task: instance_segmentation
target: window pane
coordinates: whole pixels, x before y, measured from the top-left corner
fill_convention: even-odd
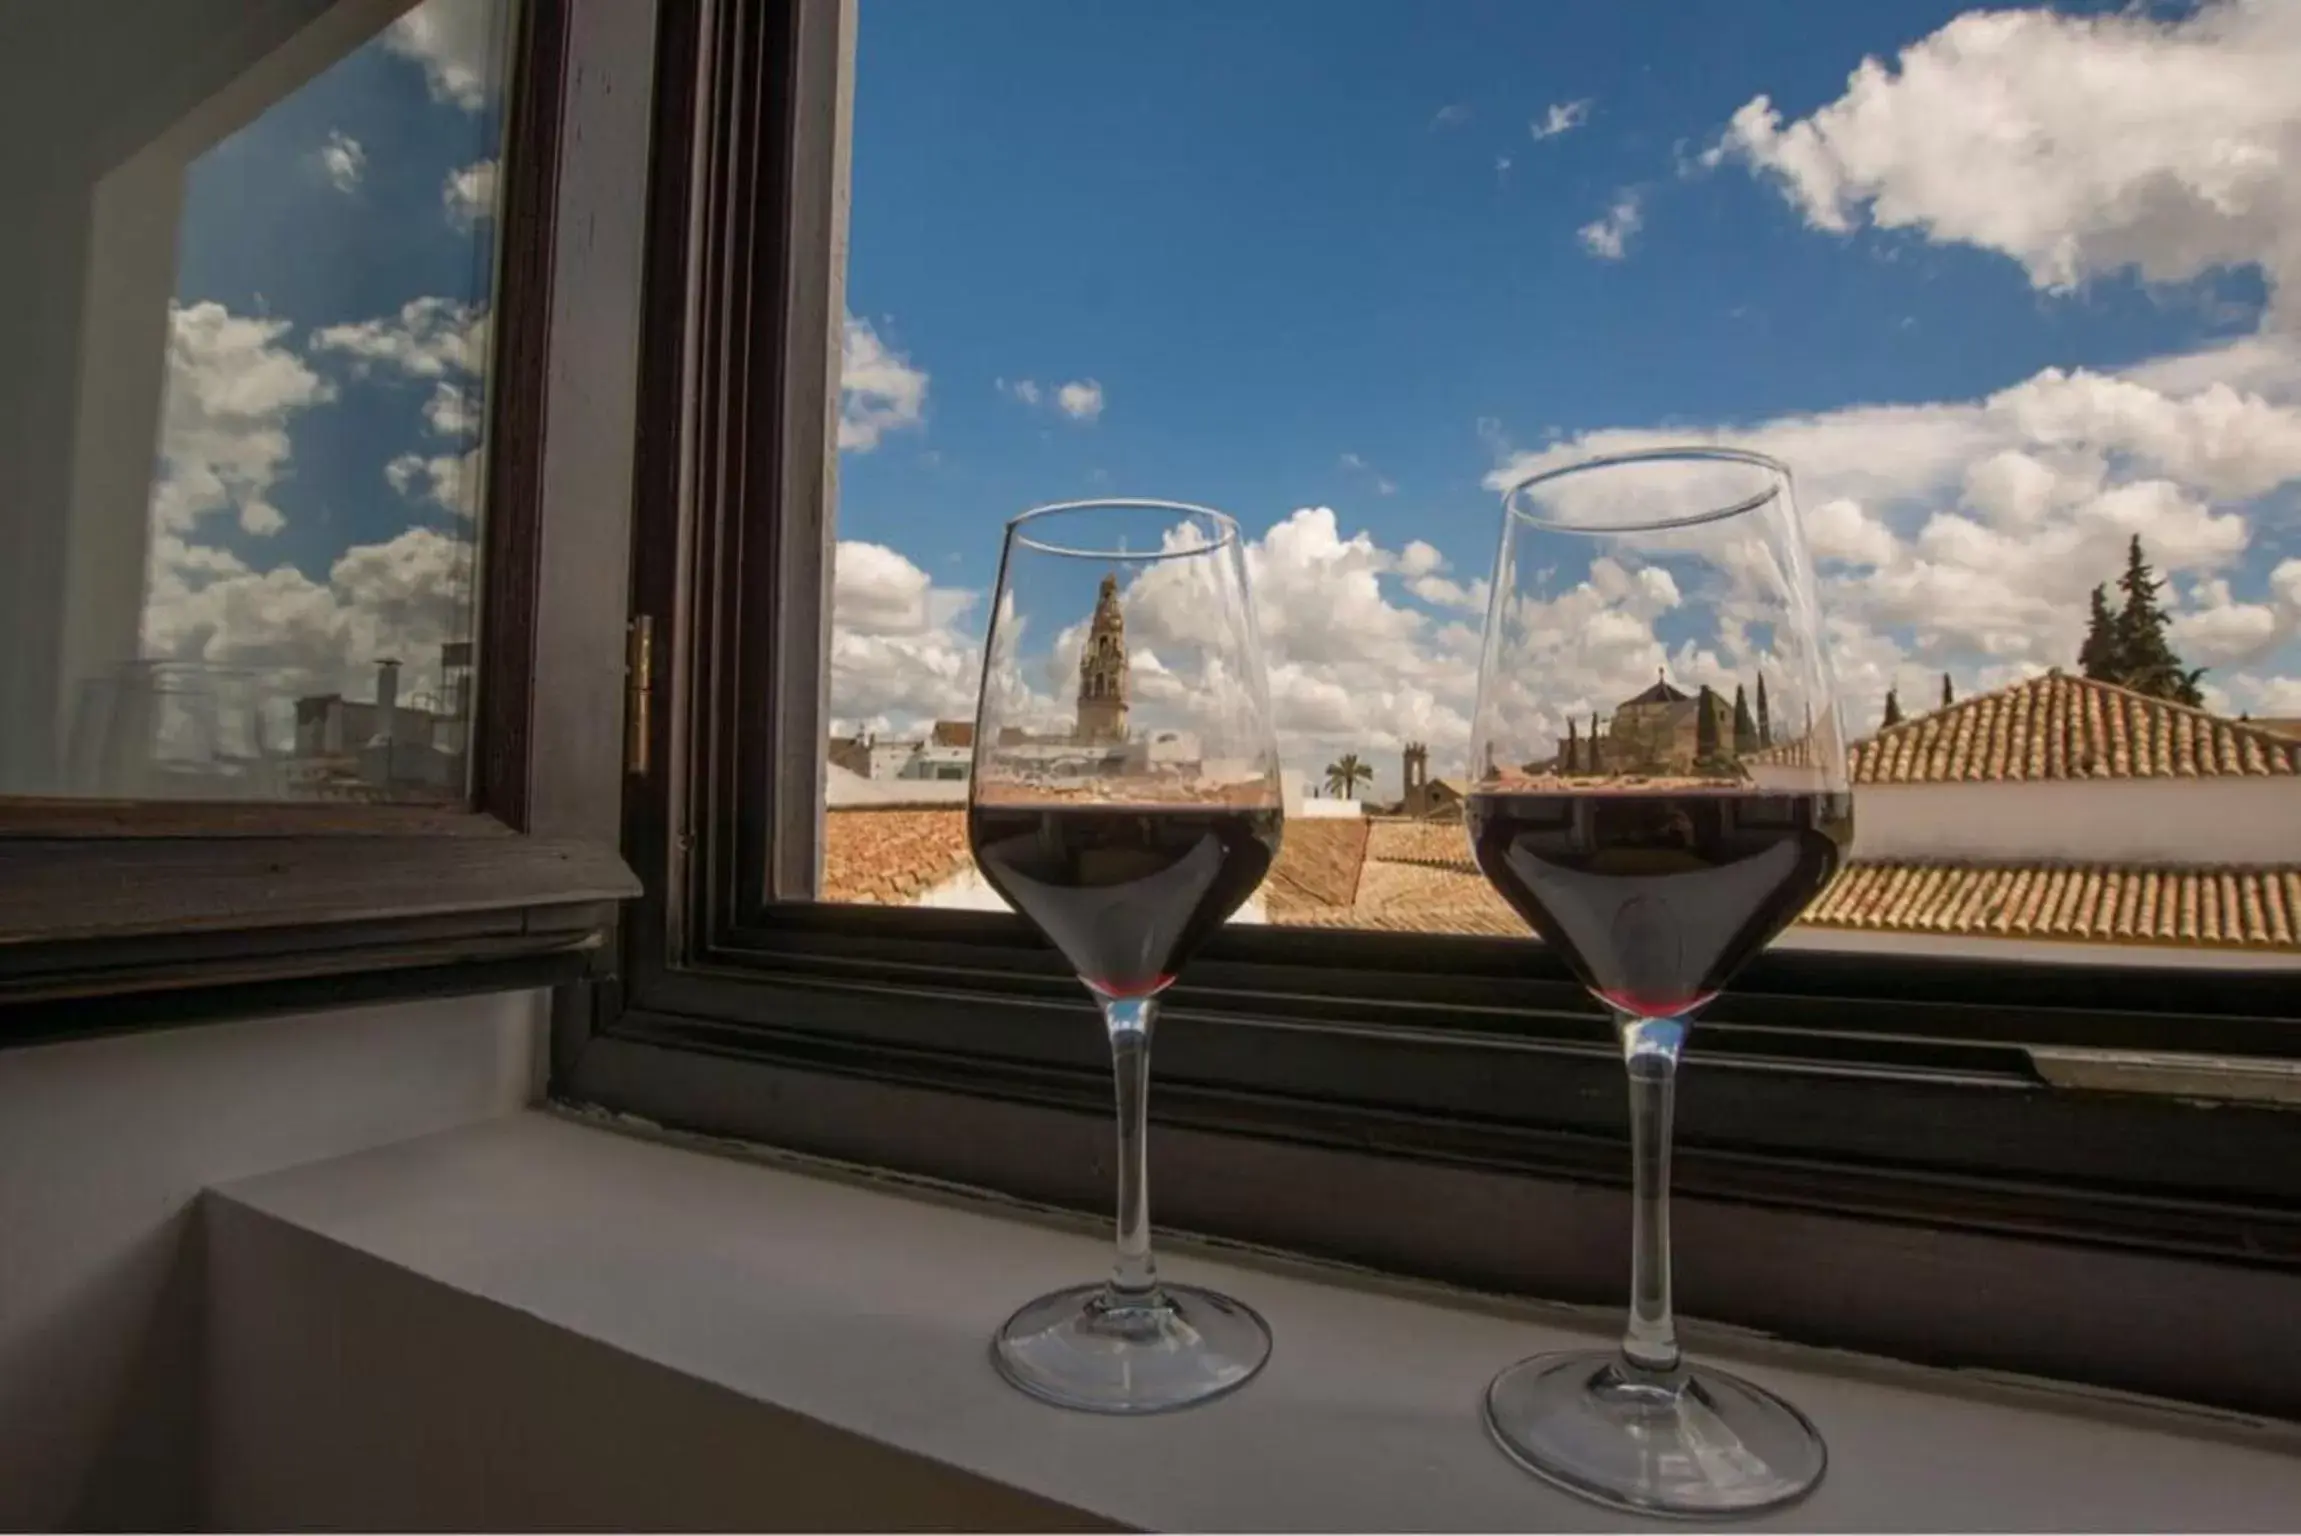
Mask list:
[[[1288,781],[1285,846],[1246,919],[1349,928],[1524,935],[1472,862],[1462,826],[1480,633],[1504,490],[1526,475],[1593,455],[1689,441],[1746,447],[1790,464],[1832,640],[1857,794],[1850,862],[1783,942],[1813,947],[2288,966],[2301,959],[2301,211],[2301,14],[2286,6],[2046,7],[1987,17],[1958,4],[1732,7],[1732,26],[1702,25],[1676,0],[1603,6],[1401,6],[1382,0],[1114,6],[861,0],[857,51],[824,885],[827,900],[995,905],[969,865],[958,807],[1001,522],[1033,504],[1120,493],[1220,506],[1246,527]],[[1752,635],[1710,622],[1716,609],[1592,563],[1561,578],[1557,754],[1533,769],[1634,761],[1659,774],[1698,753],[1706,696],[1745,757],[1782,753]]]
[[[0,795],[459,803],[467,794],[484,402],[510,0],[245,4],[240,0],[110,0],[42,5],[25,45],[0,49],[0,90],[41,148],[0,168],[13,233],[0,252],[9,346],[0,364],[0,421],[9,481],[0,510],[9,557],[0,584]]]

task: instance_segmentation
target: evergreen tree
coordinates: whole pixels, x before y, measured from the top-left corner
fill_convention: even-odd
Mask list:
[[[2111,682],[2120,681],[2123,675],[2115,618],[2108,605],[2105,585],[2096,585],[2091,594],[2087,633],[2078,653],[2078,664],[2081,674],[2091,680]]]
[[[1946,671],[1942,674],[1941,707],[1946,708],[1954,703],[1954,695],[1950,676]]]
[[[1904,717],[1898,701],[1898,692],[1889,686],[1881,728],[1890,728],[1902,723]]]
[[[1599,716],[1593,711],[1590,722],[1587,753],[1588,763],[1588,771],[1594,774],[1608,772],[1600,744],[1600,727]]]
[[[1722,701],[1706,683],[1700,689],[1697,702],[1695,759],[1697,766],[1706,766],[1719,760],[1721,745],[1720,715],[1722,711]]]
[[[2145,559],[2138,533],[2130,542],[2127,570],[2118,583],[2125,600],[2113,623],[2120,683],[2136,691],[2194,707],[2203,703],[2197,683],[2204,669],[2186,670],[2170,644],[2167,615],[2156,599],[2163,586]]]
[[[1761,671],[1758,678],[1756,697],[1756,712],[1759,743],[1762,748],[1772,745],[1768,699],[1765,680]]]
[[[1759,743],[1757,725],[1751,711],[1745,687],[1738,684],[1734,704],[1734,751],[1737,756],[1747,755],[1758,749]]]
[[[1569,723],[1569,734],[1566,741],[1564,759],[1564,772],[1570,775],[1580,772],[1578,722],[1570,718]]]

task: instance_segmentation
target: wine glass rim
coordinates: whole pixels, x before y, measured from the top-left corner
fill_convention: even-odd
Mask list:
[[[1010,518],[1006,526],[1010,540],[1033,550],[1054,555],[1145,564],[1171,559],[1202,556],[1240,543],[1240,526],[1230,515],[1206,506],[1170,500],[1119,497],[1086,499],[1040,505]],[[1041,518],[1096,509],[1157,511],[1187,514],[1212,521],[1219,535],[1212,543],[1181,550],[1132,551],[1083,548],[1049,542],[1035,535],[1025,526]]]
[[[1699,444],[1645,448],[1579,459],[1521,478],[1504,491],[1503,503],[1507,516],[1553,531],[1606,534],[1649,532],[1703,525],[1747,514],[1778,498],[1791,473],[1786,463],[1769,455],[1748,449]],[[1677,461],[1733,463],[1768,470],[1780,479],[1737,501],[1694,513],[1639,522],[1599,523],[1541,516],[1520,506],[1521,496],[1537,486],[1597,470],[1638,464]]]

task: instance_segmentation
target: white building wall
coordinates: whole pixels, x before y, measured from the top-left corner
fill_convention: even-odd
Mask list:
[[[1855,792],[1855,858],[2010,862],[2042,860],[2158,864],[2301,864],[2301,778],[1974,783],[1858,787]]]

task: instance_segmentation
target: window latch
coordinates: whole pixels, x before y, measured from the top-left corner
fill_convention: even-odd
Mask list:
[[[653,625],[651,616],[643,614],[632,617],[627,624],[625,765],[628,775],[646,778],[651,765],[653,674]]]

